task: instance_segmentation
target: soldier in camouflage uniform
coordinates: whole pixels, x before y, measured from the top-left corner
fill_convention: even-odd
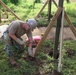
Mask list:
[[[8,27],[6,31],[5,31],[3,35],[5,44],[5,47],[4,48],[9,57],[9,60],[12,65],[17,64],[14,58],[13,45],[16,49],[17,51],[18,49],[18,53],[22,53],[24,50],[24,44],[25,44],[23,40],[22,41],[21,36],[25,34],[25,32],[29,40],[28,53],[31,57],[32,55],[32,43],[33,41],[32,36],[32,32],[37,25],[37,24],[36,20],[32,19],[27,20],[29,21],[24,22],[19,20],[11,22]]]

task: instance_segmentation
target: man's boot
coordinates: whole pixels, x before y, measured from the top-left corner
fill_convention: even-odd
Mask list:
[[[15,60],[13,56],[11,57],[9,57],[9,61],[11,65],[17,67],[18,69],[19,65]]]
[[[16,62],[13,56],[11,57],[9,57],[9,61],[11,65],[17,64],[16,63]]]

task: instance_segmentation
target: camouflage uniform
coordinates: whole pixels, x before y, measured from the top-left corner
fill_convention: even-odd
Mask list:
[[[9,57],[14,55],[14,50],[18,53],[22,53],[24,50],[24,46],[19,44],[16,42],[11,38],[9,36],[7,31],[5,31],[3,35],[4,42],[5,44],[4,49]],[[20,39],[22,40],[21,37]]]

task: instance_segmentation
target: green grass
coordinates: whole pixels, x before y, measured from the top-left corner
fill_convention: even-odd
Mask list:
[[[67,48],[72,50],[72,52],[73,50],[75,54],[71,57],[67,57],[69,56],[66,54],[64,54],[63,58],[64,56],[63,61],[63,70],[62,71],[64,75],[73,75],[71,74],[75,75],[76,73],[76,66],[75,68],[76,60],[75,62],[76,56],[75,58],[76,54],[76,45],[75,47],[76,41],[66,41],[62,44],[64,44],[63,48],[65,53],[67,49]]]
[[[36,75],[36,74],[40,75],[39,72],[43,73],[43,75],[49,75],[54,68],[53,63],[51,63],[51,59],[52,60],[54,59],[49,56],[48,57],[48,53],[51,49],[52,47],[53,49],[53,41],[47,41],[49,40],[45,41],[41,48],[39,53],[38,54],[36,58],[37,58],[37,61],[36,62],[32,61],[26,61],[22,59],[23,58],[17,60],[20,64],[21,62],[21,66],[20,69],[16,69],[10,66],[8,60],[8,58],[5,52],[4,50],[3,52],[3,42],[0,42],[0,75]],[[63,63],[62,67],[62,71],[64,75],[76,75],[76,66],[75,68],[76,64],[76,41],[72,41],[74,40],[70,41],[64,41],[63,44],[63,56],[62,63]],[[38,3],[36,3],[33,10],[33,1],[31,0],[20,0],[20,2],[17,6],[13,4],[9,3],[7,3],[7,6],[12,9],[19,18],[21,18],[21,20],[25,21],[26,19],[33,18],[36,16],[43,5],[44,4]],[[66,4],[65,2],[64,7],[65,7],[65,11],[66,11],[74,26],[76,26],[76,3],[74,3]],[[38,23],[41,27],[41,25],[43,26],[47,26],[49,22],[47,20],[47,5],[46,7],[41,14],[41,15],[42,16],[37,19],[38,21]],[[71,56],[73,57],[68,57],[68,55],[66,53],[67,48],[69,48],[74,51],[75,51],[75,55]],[[17,19],[9,12],[8,11],[9,16],[8,20],[9,18],[10,21],[15,20]],[[54,12],[55,14],[57,8],[56,8],[54,4],[52,7],[52,13],[54,16]],[[4,23],[0,23],[3,24],[9,24],[9,22],[2,22]],[[3,17],[5,16],[3,11],[2,16]],[[64,24],[67,25],[67,23]],[[27,53],[26,50],[25,53]]]
[[[50,50],[52,47],[53,49],[53,43],[49,41],[46,41],[43,45],[43,46],[40,51],[37,57],[37,58],[39,62],[35,62],[31,61],[33,62],[29,61],[27,62],[22,59],[20,59],[16,60],[20,63],[21,63],[21,68],[19,69],[11,68],[9,65],[8,58],[4,51],[3,50],[3,43],[0,43],[0,75],[24,75],[22,74],[29,75],[34,75],[39,71],[45,72],[46,74],[47,75],[48,75],[47,73],[50,73],[54,67],[53,64],[54,63],[50,63],[53,58],[52,58],[47,55]],[[16,6],[13,4],[8,3],[8,5],[7,3],[8,7],[12,9],[19,18],[21,18],[21,20],[25,21],[26,19],[33,18],[36,16],[43,5],[44,4],[38,3],[36,3],[35,7],[34,5],[34,10],[33,8],[33,4],[32,0],[21,0],[19,4]],[[76,54],[70,58],[66,55],[68,54],[65,54],[67,48],[69,48],[76,51],[76,41],[65,41],[64,44],[63,48],[64,54],[62,61],[63,59],[63,66],[62,71],[64,75],[75,75],[76,73],[76,66],[75,68],[76,62]],[[76,8],[76,3],[73,3],[67,4],[66,3],[64,4],[65,10],[66,11],[74,26],[76,26],[76,11],[75,6]],[[43,26],[47,26],[49,22],[47,20],[47,5],[46,7],[41,14],[41,16],[42,17],[38,18],[38,23],[41,27],[41,25]],[[17,19],[13,16],[12,15],[12,14],[8,12],[9,16],[9,20],[15,20]],[[54,4],[52,7],[52,15],[53,13],[53,16],[56,11],[57,9]],[[1,24],[9,24],[9,22],[4,22]],[[47,48],[47,46],[51,47],[51,48]],[[66,24],[67,26],[67,23]]]
[[[36,57],[36,61],[35,62],[33,61],[27,60],[29,61],[22,59],[24,58],[16,59],[18,63],[22,64],[21,65],[19,69],[17,69],[13,67],[11,67],[8,61],[8,58],[5,52],[4,50],[3,52],[3,42],[0,41],[0,75],[6,75],[4,74],[9,75],[38,75],[36,74],[40,75],[41,72],[43,75],[47,75],[51,74],[51,73],[54,68],[54,64],[53,66],[54,63],[50,61],[54,59],[53,58],[49,56],[48,57],[48,53],[51,49],[54,43],[52,42],[54,41],[46,40],[42,46],[37,56]],[[76,66],[75,68],[76,63],[76,44],[75,46],[76,42],[76,41],[70,40],[72,41],[68,40],[66,41],[64,41],[63,44],[63,52],[62,65],[63,63],[62,67],[62,71],[63,75],[76,75]],[[70,49],[75,52],[75,54],[70,57],[68,57],[67,53],[66,55],[66,50],[69,49]],[[26,50],[25,53],[27,53]]]

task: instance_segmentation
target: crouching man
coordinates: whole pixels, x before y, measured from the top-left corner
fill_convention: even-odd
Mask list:
[[[21,36],[25,34],[25,32],[29,40],[28,53],[31,57],[32,55],[32,44],[33,40],[32,35],[32,31],[36,28],[37,24],[36,20],[32,19],[30,19],[25,22],[19,20],[11,22],[7,28],[3,35],[5,44],[5,47],[4,48],[6,52],[7,53],[9,58],[9,62],[13,65],[17,65],[17,63],[14,58],[14,56],[13,45],[16,49],[16,51],[17,49],[19,54],[23,52],[24,52],[24,46],[25,44],[21,38]]]

